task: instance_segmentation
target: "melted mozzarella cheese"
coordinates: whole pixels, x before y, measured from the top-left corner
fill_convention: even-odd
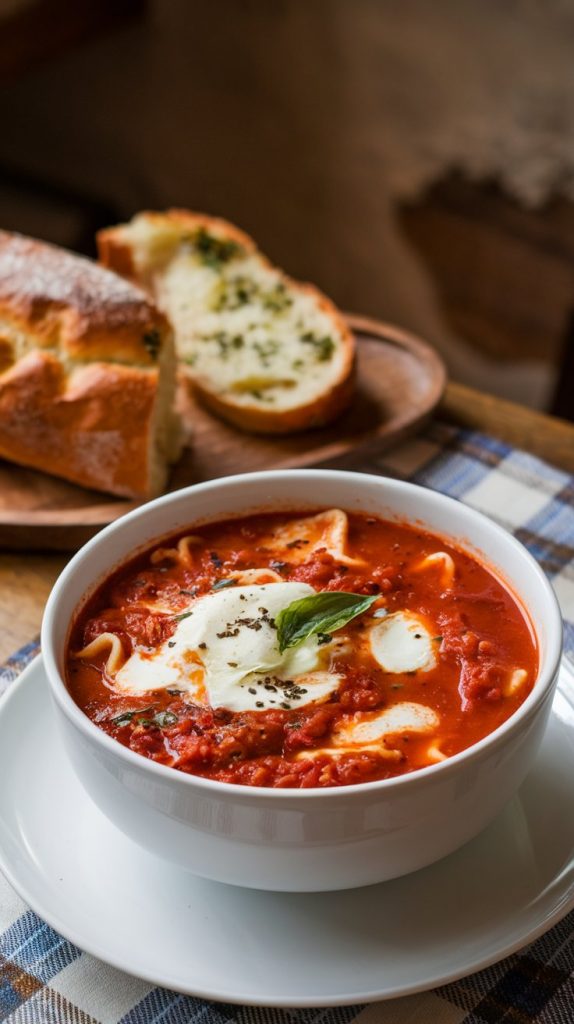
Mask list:
[[[261,544],[271,550],[280,552],[291,564],[299,564],[308,560],[314,551],[322,547],[337,561],[346,565],[365,565],[364,559],[353,558],[346,554],[348,531],[348,518],[346,513],[340,509],[331,509],[316,515],[295,520],[275,529],[266,537],[262,538]]]
[[[405,610],[387,616],[379,623],[371,628],[369,634],[370,651],[374,659],[386,672],[397,673],[428,671],[436,667],[437,660],[435,650],[436,643],[419,615]]]
[[[336,757],[351,753],[370,752],[389,759],[396,760],[402,756],[400,749],[395,748],[388,741],[389,737],[407,734],[430,734],[435,732],[441,723],[439,717],[430,707],[414,702],[402,702],[377,712],[359,712],[345,720],[334,730],[330,745],[310,751],[302,751],[296,756],[300,758],[326,756]]]
[[[172,637],[152,652],[135,652],[115,675],[115,687],[122,692],[135,695],[158,689],[173,688],[187,692],[196,702],[237,711],[300,706],[324,699],[338,687],[341,676],[328,670],[331,644],[320,645],[314,635],[298,646],[279,653],[274,620],[281,610],[293,602],[316,592],[305,583],[283,582],[270,584],[232,587],[205,596],[189,604]]]
[[[438,715],[429,707],[415,702],[402,702],[375,713],[357,713],[350,722],[344,723],[333,736],[334,743],[338,746],[345,745],[368,745],[377,744],[388,735],[409,732],[425,733],[434,730],[439,724]]]

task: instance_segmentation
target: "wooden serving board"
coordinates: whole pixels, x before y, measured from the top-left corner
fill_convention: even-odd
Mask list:
[[[328,427],[283,437],[246,434],[219,420],[188,396],[184,398],[184,417],[191,439],[170,478],[170,491],[193,483],[242,472],[315,465],[348,454],[350,450],[372,448],[383,450],[421,427],[441,398],[447,380],[444,365],[435,351],[423,341],[394,326],[358,317],[348,317],[358,343],[358,371],[355,397],[347,412]],[[75,550],[106,524],[136,506],[132,502],[87,490],[45,474],[0,461],[0,546],[11,549]]]

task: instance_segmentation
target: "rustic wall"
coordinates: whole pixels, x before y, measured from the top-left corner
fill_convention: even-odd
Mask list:
[[[506,0],[442,0],[439,5],[423,0],[217,0],[202,4],[184,0],[152,0],[147,20],[43,67],[5,88],[0,96],[1,140],[0,165],[22,166],[63,186],[78,188],[129,215],[138,208],[181,204],[226,215],[254,234],[269,254],[295,274],[315,279],[343,306],[399,321],[434,340],[458,378],[541,406],[553,388],[555,369],[536,355],[502,364],[458,334],[443,312],[434,280],[422,254],[408,242],[396,218],[399,204],[420,194],[422,189],[455,165],[476,179],[495,174],[520,201],[535,207],[556,189],[574,195],[574,6],[566,0]]]

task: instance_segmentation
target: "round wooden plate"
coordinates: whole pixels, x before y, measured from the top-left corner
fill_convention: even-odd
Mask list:
[[[169,489],[174,490],[193,483],[242,472],[313,465],[348,454],[350,450],[374,448],[381,451],[417,430],[426,421],[442,396],[446,381],[445,367],[434,349],[415,336],[392,325],[352,315],[348,319],[357,339],[358,365],[356,393],[350,408],[329,427],[283,437],[246,434],[220,421],[187,395],[182,396],[184,418],[190,434],[190,443],[172,472]],[[135,506],[132,502],[88,490],[44,474],[0,460],[0,546],[11,548],[74,550],[104,526]]]

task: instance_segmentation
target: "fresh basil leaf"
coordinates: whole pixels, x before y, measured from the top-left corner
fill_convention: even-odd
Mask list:
[[[329,634],[345,625],[354,618],[369,609],[379,595],[366,596],[340,591],[324,591],[293,602],[280,612],[276,618],[277,632],[280,653],[291,647],[297,646],[314,633]]]

